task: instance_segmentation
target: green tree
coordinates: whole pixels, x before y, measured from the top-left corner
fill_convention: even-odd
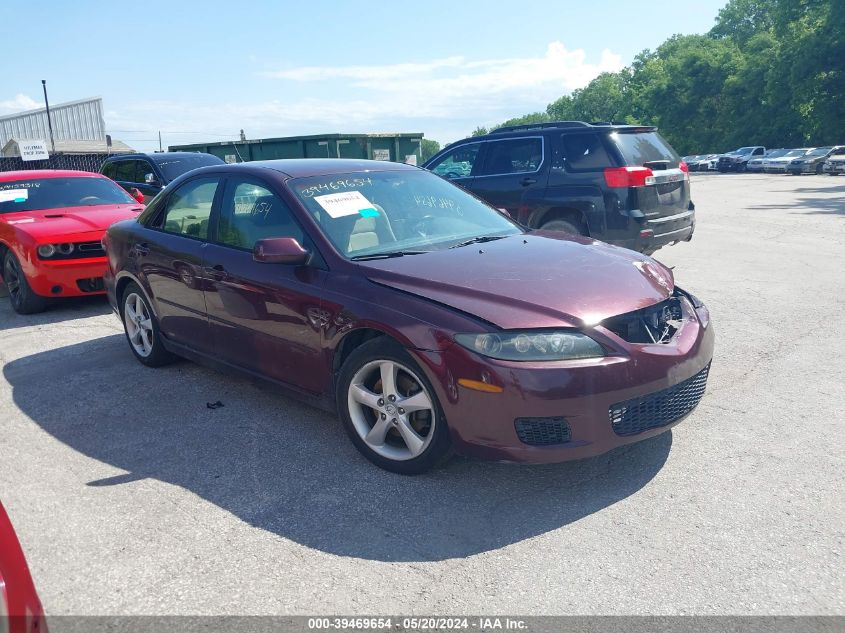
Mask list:
[[[421,159],[423,163],[440,151],[441,147],[440,143],[436,141],[428,139],[423,138],[421,142]]]

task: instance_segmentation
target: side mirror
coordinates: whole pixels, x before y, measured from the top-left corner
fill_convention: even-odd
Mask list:
[[[295,238],[289,237],[280,237],[278,238],[270,238],[258,240],[254,245],[253,256],[254,261],[262,263],[276,263],[292,265],[306,265],[310,258],[310,254]]]
[[[145,184],[153,185],[157,185],[159,184],[157,178],[156,178],[154,173],[146,173],[144,177],[144,180]]]
[[[143,193],[137,188],[134,187],[129,190],[130,195],[137,201],[142,204],[145,204],[145,197]]]

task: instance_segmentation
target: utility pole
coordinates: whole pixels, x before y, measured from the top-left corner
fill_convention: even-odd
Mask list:
[[[53,154],[55,154],[55,146],[52,127],[48,100],[46,86],[46,80],[42,80],[42,84],[43,90],[49,131],[52,151]]]

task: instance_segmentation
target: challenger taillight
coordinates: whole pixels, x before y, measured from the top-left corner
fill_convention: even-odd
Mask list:
[[[652,184],[654,175],[652,170],[646,167],[637,166],[631,167],[606,168],[604,172],[606,182],[609,187],[619,188],[636,187],[641,187]]]

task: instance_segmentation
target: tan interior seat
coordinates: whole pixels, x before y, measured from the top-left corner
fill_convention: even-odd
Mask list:
[[[358,218],[353,225],[348,242],[348,251],[353,252],[373,248],[379,245],[397,241],[382,207],[374,204],[373,207],[379,212],[379,216]]]

